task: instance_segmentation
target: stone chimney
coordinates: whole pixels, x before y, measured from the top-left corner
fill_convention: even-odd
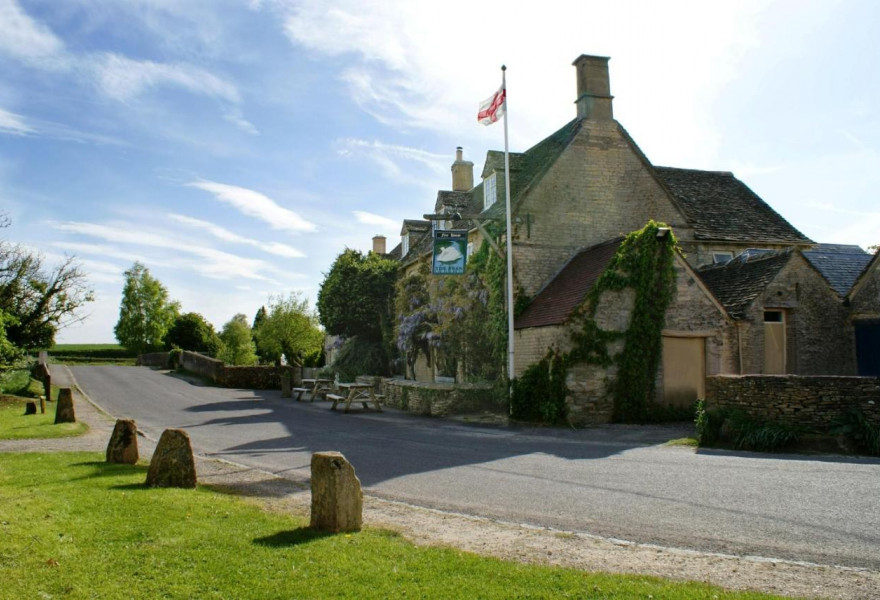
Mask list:
[[[608,57],[581,55],[572,64],[576,67],[577,89],[577,117],[595,120],[613,120],[612,103],[613,96],[610,95],[610,87],[608,69]]]
[[[462,147],[456,147],[456,161],[451,165],[452,177],[452,191],[469,191],[474,187],[473,162],[463,160],[462,155]]]
[[[377,254],[382,255],[386,254],[386,237],[381,235],[377,235],[372,238],[373,245],[372,252]]]

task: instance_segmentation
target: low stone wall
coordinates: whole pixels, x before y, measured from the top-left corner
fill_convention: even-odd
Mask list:
[[[217,381],[222,385],[229,388],[254,389],[271,389],[276,390],[281,389],[281,379],[284,373],[289,373],[295,386],[299,385],[299,369],[291,366],[248,366],[223,366],[221,378]]]
[[[169,352],[157,352],[155,353],[140,354],[136,360],[136,365],[140,366],[157,367],[163,369],[169,369]]]
[[[489,384],[449,384],[421,382],[409,380],[391,379],[384,382],[385,405],[423,415],[434,416],[445,416],[455,414],[465,414],[499,409],[492,396],[493,385]]]
[[[214,382],[218,383],[222,381],[222,373],[225,366],[223,362],[194,352],[185,351],[181,353],[181,367],[187,370],[207,378]]]
[[[706,393],[706,405],[708,409],[725,408],[740,410],[757,419],[802,426],[821,432],[827,431],[837,417],[852,408],[859,408],[873,423],[880,424],[880,378],[862,377],[771,375],[746,375],[740,376],[720,375],[707,378]]]

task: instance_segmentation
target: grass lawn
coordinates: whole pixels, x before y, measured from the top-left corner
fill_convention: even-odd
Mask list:
[[[39,400],[31,400],[37,402],[37,415],[25,415],[25,406],[28,399],[24,398],[5,396],[0,401],[0,439],[50,438],[78,436],[86,432],[89,427],[84,423],[66,423],[54,424],[56,406],[56,402],[48,403],[46,414],[40,414]],[[57,395],[57,390],[53,390],[53,395]]]
[[[649,577],[607,575],[505,562],[450,549],[417,548],[395,534],[370,528],[355,534],[323,535],[308,529],[304,518],[266,512],[246,501],[201,487],[196,490],[144,489],[146,466],[106,465],[97,453],[69,453],[61,454],[7,454],[0,462],[0,595],[5,598],[397,598],[564,598],[743,599],[772,598],[761,594],[728,592],[699,583],[682,584]]]
[[[137,357],[119,344],[57,344],[48,350],[51,362],[59,364],[76,365],[91,365],[112,364],[133,366]]]

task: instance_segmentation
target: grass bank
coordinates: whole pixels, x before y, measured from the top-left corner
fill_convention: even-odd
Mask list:
[[[730,592],[699,583],[679,583],[648,577],[595,574],[573,570],[504,562],[451,549],[417,548],[393,533],[368,528],[357,534],[325,535],[309,530],[305,519],[266,512],[235,497],[201,487],[196,490],[144,489],[145,466],[106,465],[96,453],[4,455],[0,465],[0,577],[3,597],[130,598],[568,598],[739,599],[775,598],[763,594]]]
[[[44,415],[39,412],[39,403],[37,399],[37,415],[24,415],[27,399],[15,397],[3,396],[0,400],[0,440],[42,438],[40,439],[78,436],[86,432],[89,427],[83,422],[54,424],[56,403],[47,403],[47,411]],[[57,394],[57,390],[52,391]]]
[[[51,362],[69,365],[99,365],[110,364],[131,366],[135,365],[136,355],[118,344],[57,344],[48,351]]]

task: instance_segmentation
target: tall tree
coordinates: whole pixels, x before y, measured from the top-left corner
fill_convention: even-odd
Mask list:
[[[390,343],[393,303],[399,263],[372,252],[365,256],[357,250],[346,249],[336,258],[319,291],[317,305],[321,323],[329,334],[350,337],[358,336],[363,340],[380,343],[384,341]]]
[[[117,340],[128,349],[140,353],[161,348],[166,334],[179,313],[179,302],[170,301],[166,288],[156,279],[152,277],[148,269],[141,262],[135,262],[131,268],[124,273],[125,281],[123,289],[119,320],[114,329]]]
[[[289,361],[302,364],[307,357],[321,352],[324,334],[318,326],[318,319],[308,306],[308,301],[294,291],[287,297],[279,296],[271,298],[265,319],[254,332],[258,346],[270,360],[278,361],[283,353]]]
[[[252,330],[244,314],[237,314],[224,325],[220,334],[221,346],[218,358],[227,364],[249,366],[257,363],[256,347],[253,337]]]
[[[87,283],[86,275],[74,257],[67,257],[53,269],[46,270],[41,255],[19,245],[0,241],[0,309],[6,316],[3,320],[7,341],[18,348],[25,349],[46,348],[52,345],[57,331],[67,325],[84,319],[79,313],[85,305],[93,300],[93,294]]]
[[[175,347],[187,350],[215,355],[219,349],[220,340],[213,326],[199,313],[190,312],[177,316],[165,336],[164,343],[167,350]]]

